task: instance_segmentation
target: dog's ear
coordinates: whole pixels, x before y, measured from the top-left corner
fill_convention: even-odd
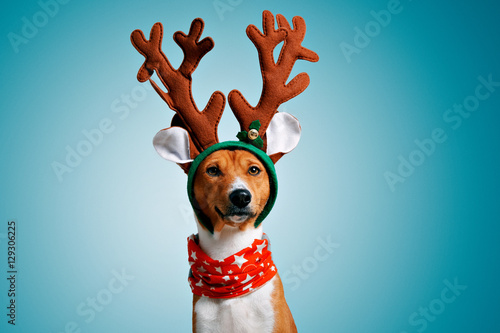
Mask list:
[[[281,112],[277,112],[273,117],[266,131],[267,145],[266,153],[270,156],[271,160],[275,163],[285,154],[286,154],[293,150],[297,145],[300,139],[301,129],[299,122],[295,117],[287,113]]]

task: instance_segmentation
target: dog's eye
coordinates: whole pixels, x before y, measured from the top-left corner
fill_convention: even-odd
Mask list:
[[[220,170],[217,167],[213,166],[208,168],[207,167],[206,173],[211,176],[218,176],[220,174]]]
[[[248,171],[250,175],[253,175],[254,176],[259,174],[261,170],[257,167],[255,166],[251,166]]]

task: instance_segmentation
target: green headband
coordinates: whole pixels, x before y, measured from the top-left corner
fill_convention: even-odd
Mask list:
[[[194,197],[194,188],[193,190],[194,177],[201,162],[212,153],[219,150],[235,150],[239,149],[248,151],[254,154],[262,162],[268,173],[270,185],[270,195],[265,207],[255,221],[254,226],[257,228],[269,213],[274,205],[277,196],[278,184],[274,164],[268,155],[260,149],[248,143],[237,141],[226,141],[211,146],[198,155],[193,161],[189,170],[187,188],[189,200],[200,223],[212,233],[214,232],[213,227],[208,218],[201,210]]]

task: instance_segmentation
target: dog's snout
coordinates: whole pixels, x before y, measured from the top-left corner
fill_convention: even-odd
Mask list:
[[[239,208],[243,208],[247,206],[251,201],[252,195],[251,197],[251,193],[248,190],[244,189],[237,189],[232,192],[229,196],[229,198],[231,202],[232,203]]]

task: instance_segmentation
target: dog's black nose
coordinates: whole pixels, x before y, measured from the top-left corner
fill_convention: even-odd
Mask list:
[[[230,201],[236,206],[240,208],[246,207],[251,201],[251,194],[248,190],[244,189],[237,189],[232,192],[229,196]]]

